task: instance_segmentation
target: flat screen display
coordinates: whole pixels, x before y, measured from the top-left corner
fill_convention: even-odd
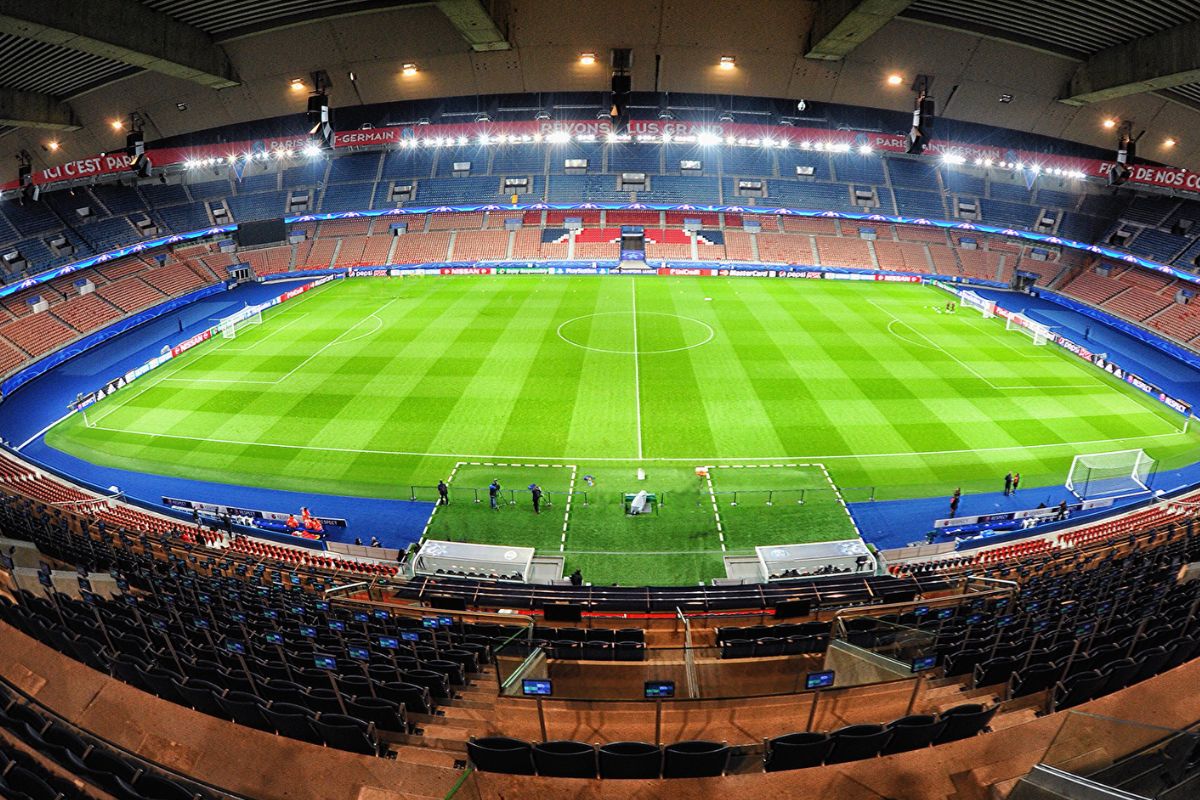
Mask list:
[[[287,226],[282,218],[275,219],[240,223],[234,234],[234,238],[238,245],[242,247],[260,246],[285,243],[287,238]]]
[[[644,685],[644,696],[648,699],[654,699],[671,698],[675,696],[675,681],[647,681]]]
[[[805,684],[806,689],[811,690],[832,687],[834,683],[835,671],[822,671],[807,674]]]
[[[552,692],[552,684],[550,680],[546,679],[522,679],[522,693],[526,696],[551,696]]]

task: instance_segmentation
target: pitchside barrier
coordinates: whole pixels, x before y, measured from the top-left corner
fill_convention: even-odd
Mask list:
[[[471,488],[448,484],[448,503],[487,504],[490,499],[487,488]],[[553,491],[544,489],[541,501],[542,506],[552,507],[565,502],[568,496],[573,496],[574,502],[585,506],[589,504],[589,493],[585,491]],[[530,491],[526,488],[519,489],[502,489],[499,495],[499,502],[506,505],[513,505],[532,502]],[[436,486],[421,486],[411,485],[409,501],[438,502],[440,497]]]

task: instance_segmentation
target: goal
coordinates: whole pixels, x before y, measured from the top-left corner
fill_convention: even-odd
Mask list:
[[[961,305],[965,307],[975,308],[979,311],[985,319],[995,317],[995,302],[984,298],[973,291],[964,291],[959,295]]]
[[[1006,329],[1010,331],[1017,331],[1031,338],[1034,344],[1041,346],[1052,340],[1053,335],[1049,327],[1018,313],[1010,313],[1006,320]]]
[[[1081,499],[1143,493],[1150,491],[1149,483],[1155,471],[1156,461],[1141,449],[1126,450],[1075,456],[1065,484],[1066,488]]]
[[[236,338],[237,333],[243,328],[253,325],[261,325],[262,321],[261,307],[248,307],[218,321],[218,328],[224,338],[229,339]]]

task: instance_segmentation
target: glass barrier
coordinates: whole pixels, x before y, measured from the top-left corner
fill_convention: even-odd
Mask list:
[[[872,654],[893,660],[907,670],[911,667],[921,669],[920,660],[934,656],[937,637],[934,631],[917,628],[872,617],[837,619],[834,633],[836,639],[864,650]]]
[[[522,674],[527,668],[527,662],[538,660],[542,650],[530,641],[531,629],[524,629],[514,633],[502,642],[492,646],[492,656],[497,676],[498,686],[501,693],[508,693],[507,689],[514,684],[518,684],[519,694],[519,680]]]
[[[1183,732],[1176,729],[1151,725],[1076,711],[1069,711],[1040,763],[1101,783],[1107,783],[1105,771],[1118,761],[1136,753],[1152,754],[1170,746],[1171,741]]]
[[[558,643],[538,647],[522,640],[508,642],[496,648],[496,665],[503,696],[532,696],[537,691],[557,700],[600,701],[685,700],[734,700],[750,697],[793,697],[816,687],[833,695],[835,690],[876,685],[888,687],[880,690],[889,697],[888,707],[898,710],[895,716],[903,716],[915,696],[915,681],[907,663],[882,677],[848,669],[844,675],[828,676],[825,652],[743,658],[722,658],[723,649],[713,646],[637,649],[635,659],[623,660],[608,653],[587,653],[590,643]],[[550,681],[551,687],[523,686],[526,681]]]

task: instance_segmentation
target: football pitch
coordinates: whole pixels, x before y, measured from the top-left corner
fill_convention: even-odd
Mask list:
[[[429,500],[437,480],[449,479],[452,503],[431,518],[429,537],[528,546],[566,557],[566,567],[597,583],[685,583],[724,575],[722,555],[749,552],[754,546],[852,537],[855,530],[841,502],[1000,490],[1004,472],[1019,471],[1023,486],[1061,486],[1075,455],[1142,447],[1166,469],[1194,461],[1195,433],[1181,433],[1183,417],[1053,346],[1041,346],[968,308],[945,314],[946,294],[927,286],[806,280],[600,276],[467,276],[337,280],[265,313],[263,323],[196,347],[46,434],[49,445],[101,465],[205,480],[329,494]],[[624,515],[624,495],[642,489],[659,495],[658,512],[635,520]],[[534,515],[527,486],[536,481],[548,494],[541,514]],[[499,509],[491,510],[485,487],[494,479],[504,488]],[[696,476],[698,466],[711,466],[710,480]]]

